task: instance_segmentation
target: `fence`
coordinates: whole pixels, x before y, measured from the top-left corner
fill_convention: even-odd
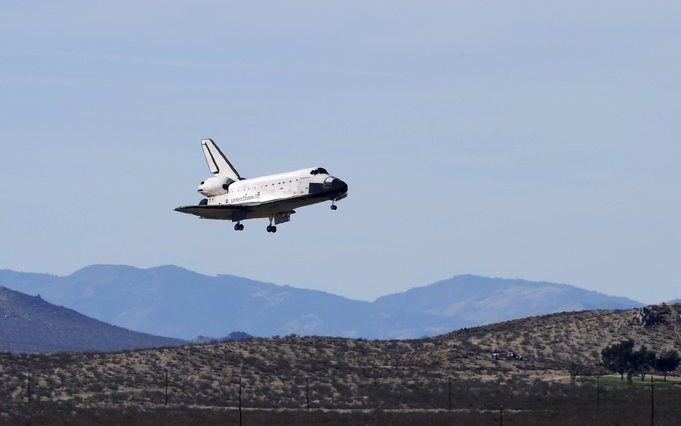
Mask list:
[[[462,380],[455,377],[428,376],[405,378],[398,374],[358,374],[357,370],[333,374],[321,372],[312,377],[301,371],[290,370],[288,375],[255,376],[246,368],[242,376],[203,368],[190,374],[175,372],[171,367],[158,367],[120,376],[121,370],[117,368],[69,371],[67,366],[54,366],[48,369],[40,368],[37,363],[24,363],[20,360],[11,368],[4,368],[0,382],[2,407],[69,401],[84,406],[103,406],[114,407],[120,404],[147,406],[193,406],[238,410],[240,420],[245,409],[292,409],[310,413],[319,410],[417,410],[498,412],[499,423],[503,425],[505,412],[548,410],[580,407],[574,411],[623,409],[634,404],[640,418],[642,409],[649,415],[650,424],[655,424],[656,416],[664,420],[670,400],[681,396],[681,387],[668,384],[655,383],[652,377],[649,385],[621,389],[603,384],[600,377],[582,379],[583,383],[569,384],[506,382],[487,382],[476,380]],[[656,397],[662,397],[656,412]]]

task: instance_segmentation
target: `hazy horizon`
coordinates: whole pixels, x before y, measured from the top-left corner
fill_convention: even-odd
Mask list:
[[[558,282],[650,303],[679,298],[681,238],[681,143],[681,87],[677,78],[681,73],[681,2],[578,1],[560,5],[541,2],[382,2],[363,3],[294,1],[285,3],[161,2],[93,4],[82,0],[67,4],[10,2],[0,17],[0,203],[0,268],[65,275],[89,264],[178,265],[210,275],[226,273],[274,283],[290,283],[362,300],[463,274]],[[349,183],[350,194],[333,213],[327,204],[300,209],[274,236],[265,232],[266,221],[246,221],[244,232],[234,233],[231,223],[201,220],[172,211],[176,206],[197,203],[196,185],[209,174],[198,143],[202,137],[213,137],[243,176],[250,177],[319,165]]]

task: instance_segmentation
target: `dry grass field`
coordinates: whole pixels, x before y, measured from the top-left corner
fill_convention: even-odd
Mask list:
[[[1,419],[15,419],[29,407],[32,418],[39,419],[41,410],[67,416],[78,410],[94,410],[77,417],[84,418],[100,411],[110,420],[131,412],[135,418],[153,420],[168,415],[168,409],[182,412],[172,417],[183,424],[179,419],[206,416],[205,425],[235,413],[224,409],[238,407],[240,386],[242,406],[251,409],[293,409],[276,415],[269,411],[249,411],[250,419],[261,418],[262,424],[281,424],[275,421],[306,414],[308,403],[316,421],[309,424],[336,424],[336,417],[360,419],[370,414],[356,410],[447,410],[451,406],[459,411],[453,413],[425,411],[402,412],[400,419],[425,417],[470,419],[470,424],[489,424],[499,406],[504,405],[508,411],[508,422],[525,417],[521,424],[532,424],[527,409],[539,422],[561,412],[560,421],[579,416],[579,407],[583,407],[583,416],[601,415],[607,408],[591,414],[595,399],[595,384],[589,380],[571,383],[565,369],[568,362],[596,365],[602,347],[628,337],[657,351],[670,348],[681,349],[681,305],[662,305],[652,307],[658,322],[642,326],[635,322],[636,311],[588,311],[535,317],[453,332],[436,338],[400,341],[375,341],[317,337],[286,337],[104,354],[86,353],[0,356],[0,401],[6,414]],[[621,414],[623,407],[646,412],[649,402],[649,387],[620,387],[604,385],[602,397]],[[659,387],[659,398],[679,398],[681,385]],[[512,352],[522,355],[522,359],[492,359],[493,351]],[[383,411],[371,415],[390,424],[400,424],[389,419],[395,412]],[[355,409],[350,412],[321,412],[321,410]],[[29,372],[31,403],[27,402]],[[166,370],[168,375],[166,407]],[[575,416],[565,417],[566,410]]]

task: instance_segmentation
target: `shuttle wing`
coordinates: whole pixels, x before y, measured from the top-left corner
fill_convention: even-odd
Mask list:
[[[195,215],[207,219],[239,220],[243,220],[249,209],[243,206],[217,205],[200,205],[196,206],[185,206],[176,208],[175,211],[183,213]]]
[[[267,201],[265,202],[256,202],[237,205],[221,204],[223,205],[204,205],[184,206],[176,208],[175,211],[183,213],[190,214],[206,219],[220,219],[237,221],[257,217],[268,217],[280,212],[292,211],[297,207],[295,203],[300,200],[305,200],[308,198],[314,198],[314,196],[303,196],[293,200],[289,199]]]

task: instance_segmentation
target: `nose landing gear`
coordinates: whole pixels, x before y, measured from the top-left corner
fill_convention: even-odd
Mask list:
[[[330,206],[331,210],[333,210],[334,211],[338,209],[338,207],[335,203],[335,201],[333,201],[331,207]]]
[[[239,222],[238,223],[234,225],[234,230],[237,231],[243,231],[244,229],[244,225]]]

